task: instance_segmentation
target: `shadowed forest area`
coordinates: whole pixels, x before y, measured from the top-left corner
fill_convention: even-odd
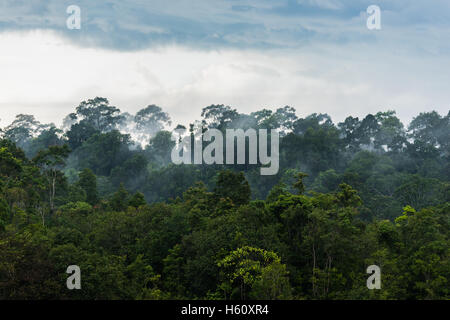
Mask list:
[[[62,127],[41,123],[32,115],[21,114],[1,131],[0,156],[0,299],[387,299],[449,299],[450,261],[449,257],[450,197],[450,113],[443,115],[433,112],[419,113],[406,128],[392,110],[370,114],[361,119],[351,116],[335,124],[327,114],[312,114],[301,119],[289,105],[272,111],[267,108],[250,114],[242,114],[227,105],[212,105],[204,108],[197,121],[186,126],[180,124],[173,126],[169,115],[156,105],[150,105],[133,115],[112,106],[106,98],[97,97],[83,102],[64,119]],[[171,162],[171,152],[175,145],[170,128],[185,129],[185,135],[191,135],[211,129],[277,129],[280,134],[279,172],[274,176],[261,176],[259,165],[176,165]],[[67,290],[66,285],[68,265],[79,265],[82,276],[82,290]],[[368,290],[366,267],[378,264],[382,275],[382,290]]]

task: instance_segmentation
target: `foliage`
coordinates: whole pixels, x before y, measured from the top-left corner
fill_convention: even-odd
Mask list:
[[[385,299],[450,299],[450,261],[450,219],[449,114],[442,116],[434,112],[420,113],[406,128],[391,110],[362,118],[349,117],[336,126],[327,114],[314,114],[297,119],[294,109],[288,106],[273,111],[266,109],[243,115],[228,105],[212,105],[203,109],[201,120],[190,125],[191,129],[226,128],[271,128],[280,130],[280,172],[273,176],[260,176],[259,165],[175,165],[170,162],[170,152],[175,143],[166,128],[171,118],[159,107],[151,105],[141,110],[134,116],[122,113],[105,99],[97,97],[83,102],[64,120],[65,130],[39,123],[32,115],[20,115],[4,130],[0,145],[0,299]],[[67,290],[66,285],[68,265],[77,265],[81,267],[82,290]],[[382,273],[382,290],[368,290],[366,267],[378,264]]]

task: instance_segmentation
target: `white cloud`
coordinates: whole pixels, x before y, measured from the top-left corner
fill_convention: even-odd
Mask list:
[[[435,109],[442,114],[447,113],[450,94],[446,87],[450,77],[441,66],[449,66],[449,58],[444,56],[406,57],[386,49],[373,50],[371,46],[357,45],[344,47],[318,46],[302,50],[268,50],[264,51],[230,49],[217,51],[197,50],[180,46],[168,46],[132,52],[124,52],[78,47],[49,31],[1,33],[2,53],[0,57],[0,115],[2,127],[7,125],[17,113],[33,113],[40,121],[60,123],[63,117],[74,110],[78,103],[85,99],[100,96],[109,98],[111,103],[128,112],[133,113],[149,104],[157,104],[170,114],[175,123],[187,123],[200,117],[201,108],[211,104],[228,104],[246,113],[258,110],[262,107],[278,107],[290,105],[296,108],[300,117],[314,112],[329,113],[335,121],[342,121],[347,115],[360,116],[390,108],[397,110],[400,117],[407,121],[420,112]]]

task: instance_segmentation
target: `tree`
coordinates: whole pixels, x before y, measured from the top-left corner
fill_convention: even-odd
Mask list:
[[[247,180],[242,172],[236,173],[227,169],[226,171],[222,171],[218,174],[216,186],[214,190],[214,194],[218,199],[223,198],[230,198],[236,206],[248,203],[250,199],[251,192],[250,187]]]
[[[85,191],[86,195],[86,200],[89,204],[94,205],[98,202],[97,180],[95,174],[88,168],[84,168],[79,174],[79,180],[77,184]]]
[[[295,109],[289,106],[285,106],[285,107],[277,109],[275,113],[267,109],[251,113],[250,115],[255,118],[257,123],[258,127],[265,129],[280,129],[281,136],[284,136],[288,131],[293,129],[295,121],[297,120],[295,113]]]
[[[150,137],[152,137],[158,132],[162,130],[166,125],[170,125],[171,123],[169,115],[165,112],[158,106],[154,105],[149,105],[145,108],[144,108],[137,112],[134,118],[136,125],[136,129]]]
[[[392,258],[398,261],[398,272],[397,277],[401,278],[397,286],[407,289],[403,293],[406,298],[411,297],[418,299],[435,299],[438,297],[443,297],[449,294],[448,285],[450,277],[449,268],[449,243],[448,234],[445,230],[448,226],[448,219],[445,223],[445,211],[449,209],[448,205],[441,208],[428,208],[417,211],[409,205],[405,207],[402,215],[395,219],[395,225],[399,234],[397,246],[398,251],[394,252]]]
[[[112,169],[110,175],[111,181],[116,185],[124,183],[126,187],[132,189],[130,190],[135,190],[146,182],[148,176],[147,169],[148,161],[145,156],[141,153],[135,153],[131,155],[122,163],[117,164],[117,166]]]
[[[100,97],[97,97],[93,99],[89,99],[86,101],[82,101],[76,109],[76,116],[79,121],[84,120],[86,124],[90,125],[96,130],[102,132],[106,132],[115,129],[117,124],[121,121],[122,117],[120,114],[120,109],[109,105],[108,99]]]
[[[302,172],[298,172],[296,175],[296,180],[298,180],[294,183],[293,187],[297,189],[299,194],[303,194],[305,192],[305,188],[303,180],[304,178],[308,177],[308,174]]]
[[[445,117],[441,117],[435,110],[431,112],[421,113],[412,120],[408,128],[409,137],[415,140],[413,142],[422,148],[418,149],[424,153],[428,153],[433,150],[438,150],[448,157],[450,153],[450,111]]]
[[[95,129],[93,126],[86,121],[81,121],[78,123],[76,123],[71,126],[69,131],[65,132],[68,140],[68,143],[71,149],[74,150],[81,146],[81,145],[95,134],[101,133],[100,131]]]
[[[333,169],[331,169],[320,173],[314,182],[313,190],[319,192],[324,192],[322,193],[330,192],[336,189],[342,180],[342,177]]]
[[[118,190],[114,193],[110,201],[110,204],[113,210],[118,211],[123,211],[127,209],[128,205],[128,200],[129,194],[125,188],[124,187],[122,183],[121,183]]]
[[[129,203],[129,205],[134,207],[137,208],[141,206],[146,204],[145,198],[143,194],[141,192],[137,192],[130,198]]]
[[[292,290],[289,282],[288,273],[286,269],[286,265],[279,263],[272,263],[262,269],[260,275],[254,283],[252,289],[250,293],[250,298],[264,300],[287,300],[292,299]]]
[[[64,175],[60,171],[63,167],[65,163],[65,159],[69,156],[70,150],[66,144],[62,146],[51,146],[46,150],[40,151],[37,155],[33,160],[34,163],[39,167],[40,167],[47,180],[47,185],[49,202],[50,206],[50,212],[53,213],[55,208],[54,203],[56,193],[57,183],[58,178],[60,179],[64,179]]]
[[[301,232],[302,236],[300,250],[303,256],[307,258],[306,264],[310,270],[305,270],[304,277],[310,280],[310,293],[313,298],[335,298],[347,292],[352,280],[349,279],[352,271],[356,268],[362,267],[360,264],[361,248],[360,244],[362,231],[358,226],[354,218],[358,212],[355,208],[350,206],[353,201],[335,201],[346,196],[342,194],[335,197],[328,195],[319,196],[314,199],[316,203],[314,207],[307,213],[308,219],[306,224]],[[333,203],[342,203],[340,208],[334,207]]]
[[[206,109],[203,120],[192,123],[190,133],[204,133],[208,125],[224,128],[276,128],[287,133],[280,138],[280,174],[262,177],[257,166],[238,166],[243,172],[224,170],[222,165],[175,165],[170,163],[170,150],[173,145],[169,132],[162,130],[155,134],[144,151],[136,142],[136,124],[130,115],[116,129],[129,130],[130,135],[105,127],[106,133],[98,130],[95,123],[80,114],[69,115],[65,122],[68,142],[76,147],[67,160],[66,139],[56,127],[34,126],[32,117],[16,122],[16,138],[24,132],[25,150],[10,140],[0,138],[0,299],[305,299],[445,299],[449,298],[450,260],[449,256],[450,170],[448,147],[449,117],[432,112],[417,116],[406,135],[401,123],[392,110],[365,117],[363,121],[350,117],[336,128],[328,115],[315,114],[297,120],[293,109],[286,107],[279,111],[263,110],[247,115],[222,106]],[[73,263],[82,268],[82,290],[66,290],[66,267]],[[366,290],[367,270],[368,265],[378,265],[382,271],[382,290]],[[35,153],[33,161],[27,157]]]
[[[173,295],[174,298],[180,298],[186,295],[186,290],[184,282],[185,278],[183,272],[183,267],[185,262],[181,252],[182,248],[178,243],[173,248],[169,250],[167,257],[163,261],[164,265],[163,274],[163,278],[164,288]]]
[[[366,148],[374,148],[374,141],[377,134],[380,129],[380,126],[375,116],[369,113],[361,122],[357,130],[356,135],[361,145],[365,145]]]
[[[0,199],[0,233],[5,230],[5,228],[7,224],[9,221],[9,208],[8,204],[5,199],[1,198]]]
[[[61,138],[62,132],[63,131],[59,129],[52,125],[47,129],[42,130],[39,135],[31,140],[28,150],[27,155],[29,158],[33,158],[41,150],[47,149],[51,146],[61,146],[65,143]]]
[[[338,124],[340,131],[343,136],[343,140],[345,144],[346,148],[352,151],[357,151],[360,147],[360,143],[358,133],[358,129],[361,124],[358,117],[348,116],[345,121]]]
[[[406,135],[403,125],[398,117],[396,117],[396,112],[391,110],[386,112],[378,112],[375,116],[378,122],[379,126],[379,130],[376,135],[374,143],[376,148],[388,151],[393,151],[397,152],[401,150],[405,147],[407,142]]]
[[[259,293],[267,290],[266,294],[271,298],[279,298],[286,294],[286,288],[289,292],[289,285],[286,277],[287,273],[285,269],[281,264],[280,259],[274,252],[248,246],[244,246],[231,252],[223,259],[218,263],[225,281],[220,287],[225,290],[225,298],[229,294],[233,294],[229,290],[235,288],[239,290],[241,300],[245,300],[248,296],[248,290],[249,292],[256,282]],[[271,281],[274,287],[267,289],[267,281]],[[268,274],[272,274],[272,279],[269,280]]]
[[[81,147],[77,149],[74,153],[78,158],[78,168],[90,168],[96,175],[110,175],[112,169],[123,164],[129,157],[131,153],[129,149],[131,137],[128,135],[124,135],[117,131],[115,130],[105,133],[98,133],[89,138]]]
[[[36,137],[44,126],[38,121],[37,121],[33,115],[19,114],[11,124],[4,129],[4,138],[8,139],[14,142],[22,148],[28,147],[28,143],[30,142],[31,138]]]
[[[202,122],[209,128],[216,128],[220,130],[225,130],[232,121],[236,119],[239,115],[237,111],[229,106],[221,105],[210,105],[210,106],[203,108],[201,115],[203,118]]]
[[[0,176],[8,182],[15,176],[17,176],[22,172],[23,168],[23,162],[24,158],[15,157],[8,146],[0,146]]]
[[[329,115],[327,114],[319,114],[313,113],[305,118],[301,118],[296,120],[292,125],[293,127],[294,133],[299,134],[305,134],[308,129],[317,130],[321,128],[327,130],[335,127]]]
[[[409,134],[414,140],[418,140],[436,147],[439,143],[439,135],[443,121],[442,117],[435,111],[431,112],[420,113],[417,117],[414,117],[410,124],[408,128]]]
[[[413,208],[421,209],[427,206],[432,206],[449,200],[445,199],[446,195],[446,186],[437,179],[428,178],[424,178],[418,175],[412,175],[407,178],[405,182],[395,190],[394,194],[403,206],[409,205],[415,207]]]
[[[168,131],[159,131],[155,136],[151,138],[149,143],[146,149],[146,153],[148,156],[148,158],[161,165],[166,165],[171,162],[171,152],[176,143],[172,139],[172,133]]]

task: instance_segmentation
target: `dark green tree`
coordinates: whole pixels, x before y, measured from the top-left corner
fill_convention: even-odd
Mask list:
[[[123,211],[127,209],[128,205],[128,200],[129,194],[122,183],[121,183],[118,190],[114,193],[110,201],[111,208],[116,211]]]
[[[143,194],[141,192],[137,192],[130,198],[129,203],[129,205],[134,207],[137,208],[141,206],[146,204],[145,198]]]
[[[81,187],[84,191],[86,195],[86,200],[89,204],[93,205],[97,204],[98,200],[99,200],[98,196],[97,185],[97,179],[94,173],[88,168],[84,168],[79,174],[79,179],[77,184]]]
[[[106,132],[115,129],[118,124],[122,119],[122,117],[120,114],[120,109],[109,105],[108,99],[100,97],[97,97],[93,99],[89,99],[86,101],[82,101],[76,109],[76,117],[80,122],[84,120],[87,124],[91,126],[96,130],[102,132]]]
[[[65,160],[68,156],[70,152],[70,148],[66,145],[61,146],[51,146],[45,150],[41,150],[33,160],[34,163],[39,167],[46,178],[47,182],[47,189],[50,209],[50,213],[53,213],[55,209],[55,199],[58,183],[58,179],[64,183],[65,176],[59,171],[65,166]]]
[[[238,173],[228,170],[222,171],[218,174],[216,186],[214,190],[214,194],[218,199],[223,198],[230,198],[236,206],[248,203],[250,199],[251,193],[250,187],[242,171]]]

